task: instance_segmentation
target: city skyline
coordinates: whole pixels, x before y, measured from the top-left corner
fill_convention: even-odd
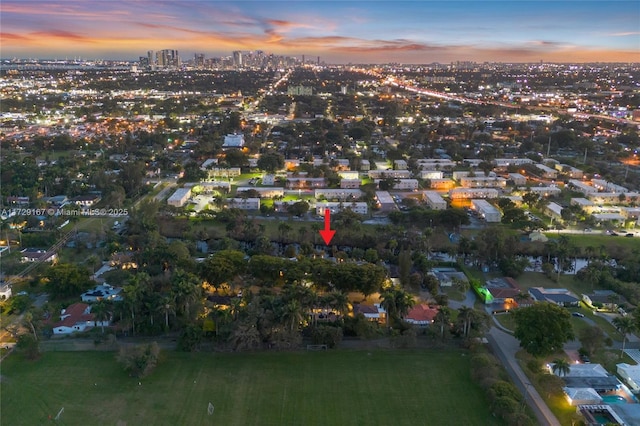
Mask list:
[[[68,1],[48,2],[26,1],[4,1],[0,8],[2,57],[39,58],[83,57],[89,59],[112,59],[135,60],[149,50],[176,49],[187,60],[197,51],[209,57],[230,55],[233,50],[263,50],[268,53],[293,56],[320,57],[328,63],[381,63],[388,62],[421,63],[461,61],[534,62],[640,62],[640,5],[634,1],[596,2],[499,1],[479,2],[454,1],[396,2],[251,2],[185,1],[163,2],[147,1],[111,2]]]

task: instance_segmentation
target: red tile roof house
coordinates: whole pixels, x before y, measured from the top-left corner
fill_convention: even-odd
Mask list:
[[[84,303],[76,303],[69,306],[61,311],[61,321],[53,325],[53,333],[56,335],[68,334],[85,331],[95,326],[110,326],[110,320],[100,321],[95,321],[94,315],[90,313],[91,306]]]
[[[438,309],[429,306],[424,304],[420,304],[415,306],[405,315],[404,320],[408,323],[421,326],[429,325],[433,323],[434,319],[438,312]]]

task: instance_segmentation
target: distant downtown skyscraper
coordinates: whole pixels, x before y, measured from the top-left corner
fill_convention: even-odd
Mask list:
[[[233,63],[235,67],[242,67],[243,65],[243,56],[241,51],[233,51]]]

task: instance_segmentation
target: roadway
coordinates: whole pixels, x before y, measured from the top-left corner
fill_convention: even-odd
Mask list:
[[[562,426],[548,407],[535,388],[529,381],[519,365],[515,354],[520,350],[519,341],[509,334],[495,327],[492,327],[486,337],[493,352],[500,360],[516,386],[523,394],[526,402],[533,411],[540,425],[557,426]]]
[[[390,75],[385,77],[379,74],[377,76],[392,85],[411,92],[427,96],[453,101],[470,104],[483,105],[492,105],[512,109],[533,109],[542,110],[558,114],[567,114],[567,111],[560,108],[556,108],[548,106],[533,106],[488,100],[481,100],[422,88],[406,84],[402,80]],[[572,114],[575,119],[583,121],[593,119],[605,121],[617,124],[622,124],[638,126],[638,122],[631,120],[617,118],[604,115],[584,113],[583,111]]]
[[[524,397],[524,401],[529,405],[541,425],[556,426],[560,426],[560,423],[523,372],[516,358],[516,354],[520,349],[519,341],[510,334],[506,332],[502,326],[492,317],[496,325],[490,329],[486,336],[493,354],[498,358],[511,378],[515,385],[522,393]],[[476,300],[475,293],[471,290],[467,290],[464,301],[449,301],[449,307],[453,309],[458,309],[463,306],[474,308],[474,304]]]

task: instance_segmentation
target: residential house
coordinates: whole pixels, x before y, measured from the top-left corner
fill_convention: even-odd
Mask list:
[[[405,316],[404,319],[405,322],[415,325],[424,326],[432,324],[438,312],[438,309],[424,304],[418,304],[411,308]]]
[[[354,315],[363,314],[365,318],[371,321],[380,322],[386,321],[386,311],[378,304],[371,305],[359,304],[353,304],[353,311]]]
[[[619,303],[625,302],[622,296],[611,290],[594,290],[592,294],[583,294],[582,299],[587,305],[593,309],[598,309],[595,307],[602,307],[604,310],[613,311],[617,310]]]
[[[61,320],[53,325],[53,333],[57,335],[69,334],[77,332],[83,332],[95,326],[110,326],[110,320],[96,321],[94,316],[91,312],[91,306],[84,303],[75,303],[62,310],[60,316]]]
[[[625,363],[621,363],[616,365],[618,374],[626,383],[633,392],[636,393],[640,392],[640,365],[630,365]]]
[[[55,262],[58,258],[56,252],[47,252],[47,250],[34,248],[26,248],[21,251],[21,262],[25,263],[28,262],[36,262],[40,261],[49,262]]]
[[[529,294],[533,297],[535,301],[544,302],[549,302],[554,303],[560,306],[578,306],[580,299],[575,294],[568,290],[563,288],[549,289],[541,287],[533,287],[529,289]]]
[[[12,289],[11,287],[8,283],[4,282],[0,282],[0,300],[10,298],[12,295]]]
[[[66,195],[59,195],[57,196],[50,197],[46,200],[50,205],[58,207],[61,207],[69,203],[69,200]]]
[[[485,300],[485,303],[490,300],[495,306],[494,310],[498,311],[509,310],[514,307],[518,306],[516,299],[519,294],[521,294],[521,291],[516,281],[512,278],[508,277],[498,278],[492,279],[486,282],[485,287],[492,297]]]
[[[435,276],[438,280],[441,287],[452,287],[454,283],[457,279],[464,282],[468,282],[468,279],[464,273],[459,271],[454,268],[446,267],[442,267],[438,268],[433,268],[430,272],[431,275]]]
[[[119,301],[123,300],[121,295],[122,289],[121,287],[114,287],[110,285],[105,283],[97,286],[81,295],[81,300],[84,302],[96,302],[102,300]]]
[[[101,196],[98,194],[87,194],[81,195],[75,197],[71,199],[71,202],[79,206],[84,207],[91,207],[98,203],[101,199]]]

